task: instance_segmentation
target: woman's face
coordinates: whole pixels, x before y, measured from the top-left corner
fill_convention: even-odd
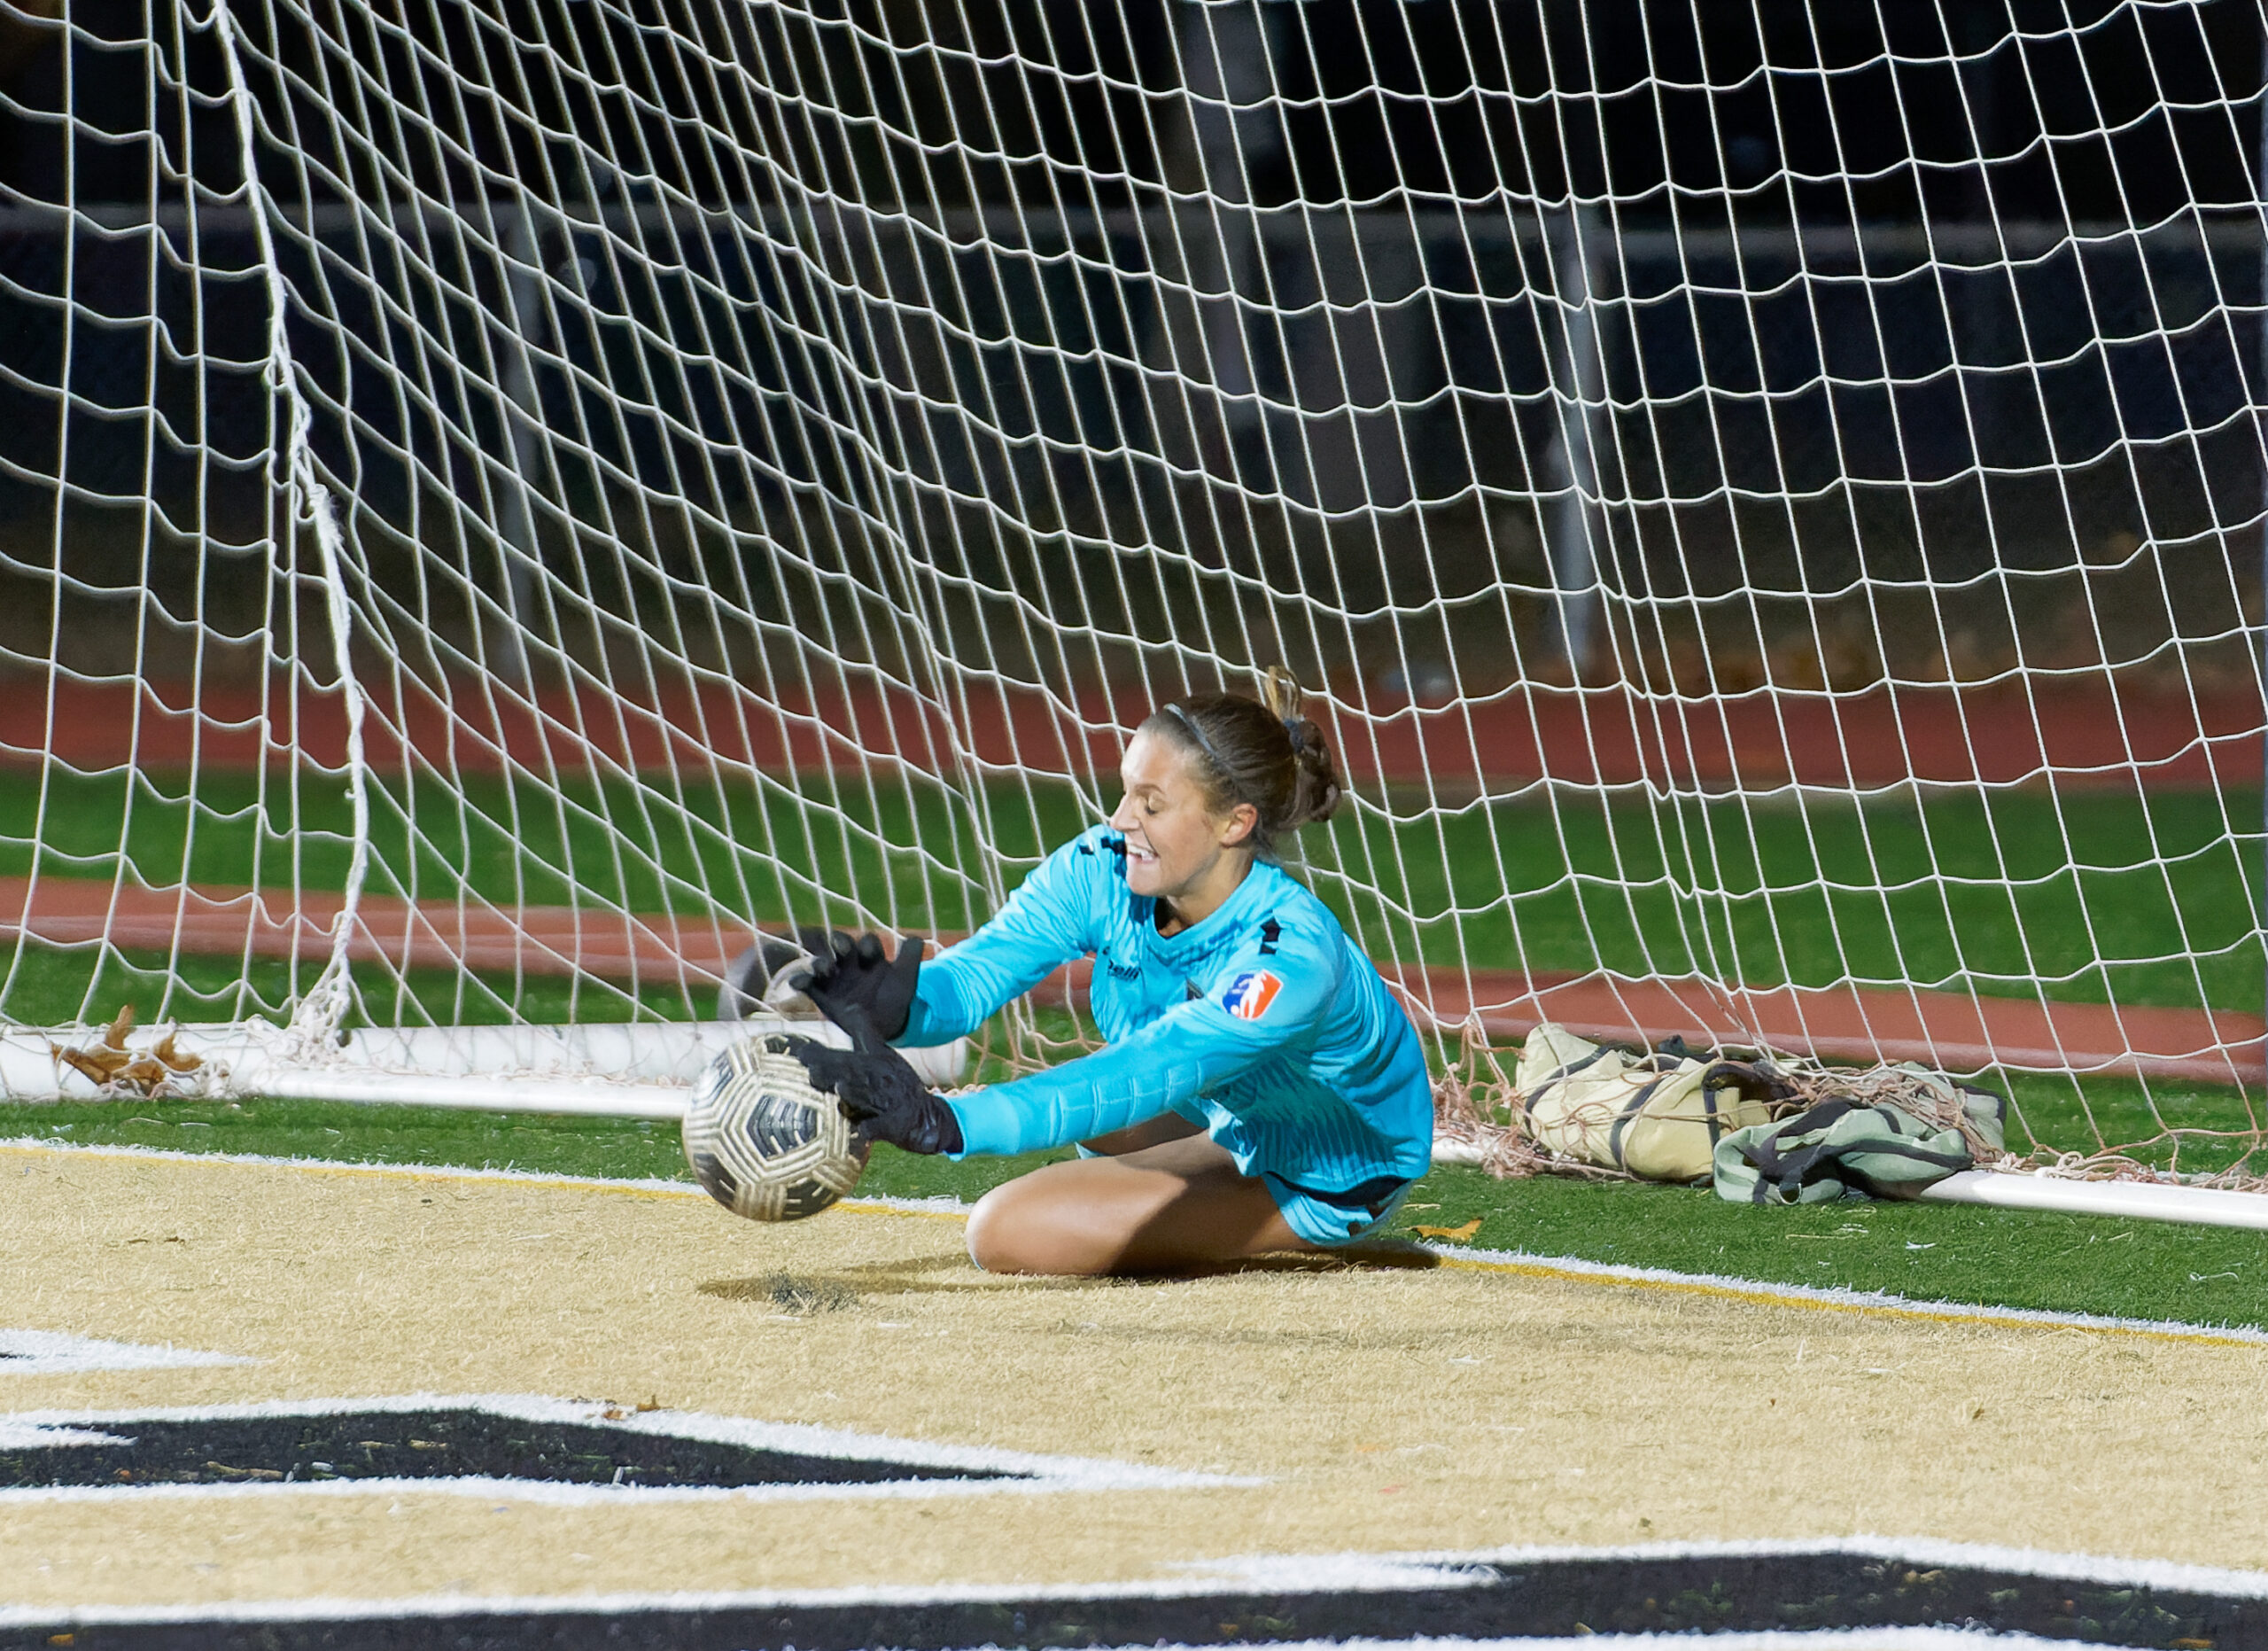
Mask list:
[[[1126,839],[1128,886],[1134,892],[1170,900],[1207,885],[1231,856],[1241,859],[1256,814],[1250,805],[1240,804],[1223,815],[1212,812],[1200,783],[1190,773],[1189,753],[1177,743],[1145,733],[1136,735],[1122,760],[1122,799],[1108,822]]]

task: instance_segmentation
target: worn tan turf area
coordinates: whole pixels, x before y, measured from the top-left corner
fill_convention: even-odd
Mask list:
[[[1016,1282],[975,1273],[954,1218],[847,1209],[780,1228],[738,1222],[700,1198],[625,1189],[0,1149],[0,1326],[252,1355],[256,1365],[79,1375],[0,1374],[0,1412],[433,1393],[603,1398],[894,1436],[1259,1476],[1263,1485],[1129,1492],[569,1507],[435,1493],[0,1502],[0,1600],[27,1604],[952,1584],[1084,1582],[1167,1576],[1188,1562],[1245,1554],[1882,1534],[2268,1568],[2268,1435],[2257,1424],[2268,1349],[2042,1328],[1934,1322],[1471,1269],[1281,1270],[1148,1285]]]

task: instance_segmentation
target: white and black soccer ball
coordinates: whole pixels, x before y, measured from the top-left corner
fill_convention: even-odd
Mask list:
[[[799,1039],[776,1033],[739,1041],[712,1062],[695,1087],[681,1127],[687,1160],[701,1185],[718,1203],[746,1219],[771,1222],[805,1219],[827,1209],[854,1188],[868,1160],[869,1145],[844,1118],[833,1095],[814,1086],[804,1064],[790,1051]]]

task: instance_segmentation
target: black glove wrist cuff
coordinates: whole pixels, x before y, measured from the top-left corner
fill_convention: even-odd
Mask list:
[[[924,1119],[923,1133],[926,1145],[910,1149],[930,1154],[958,1154],[965,1151],[965,1138],[959,1118],[949,1102],[932,1093],[933,1110],[929,1118]]]

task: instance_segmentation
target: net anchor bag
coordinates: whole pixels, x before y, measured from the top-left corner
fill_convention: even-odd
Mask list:
[[[1876,1198],[1911,1197],[1950,1175],[1976,1167],[1977,1141],[1998,1153],[2004,1142],[2004,1103],[2000,1097],[1914,1068],[1899,1068],[1950,1097],[1959,1106],[1959,1121],[1928,1118],[1887,1100],[1867,1101],[1847,1096],[1827,1099],[1792,1117],[1728,1133],[1713,1148],[1713,1183],[1720,1196],[1729,1202],[1780,1204],[1823,1203],[1852,1194]]]
[[[1649,1055],[1596,1044],[1548,1022],[1532,1032],[1524,1046],[1517,1079],[1526,1133],[1539,1148],[1565,1159],[1653,1180],[1689,1182],[1708,1180],[1719,1141],[1731,1133],[1769,1124],[1774,1106],[1789,1094],[1753,1065],[1730,1060],[1704,1061],[1683,1054],[1682,1042]]]

